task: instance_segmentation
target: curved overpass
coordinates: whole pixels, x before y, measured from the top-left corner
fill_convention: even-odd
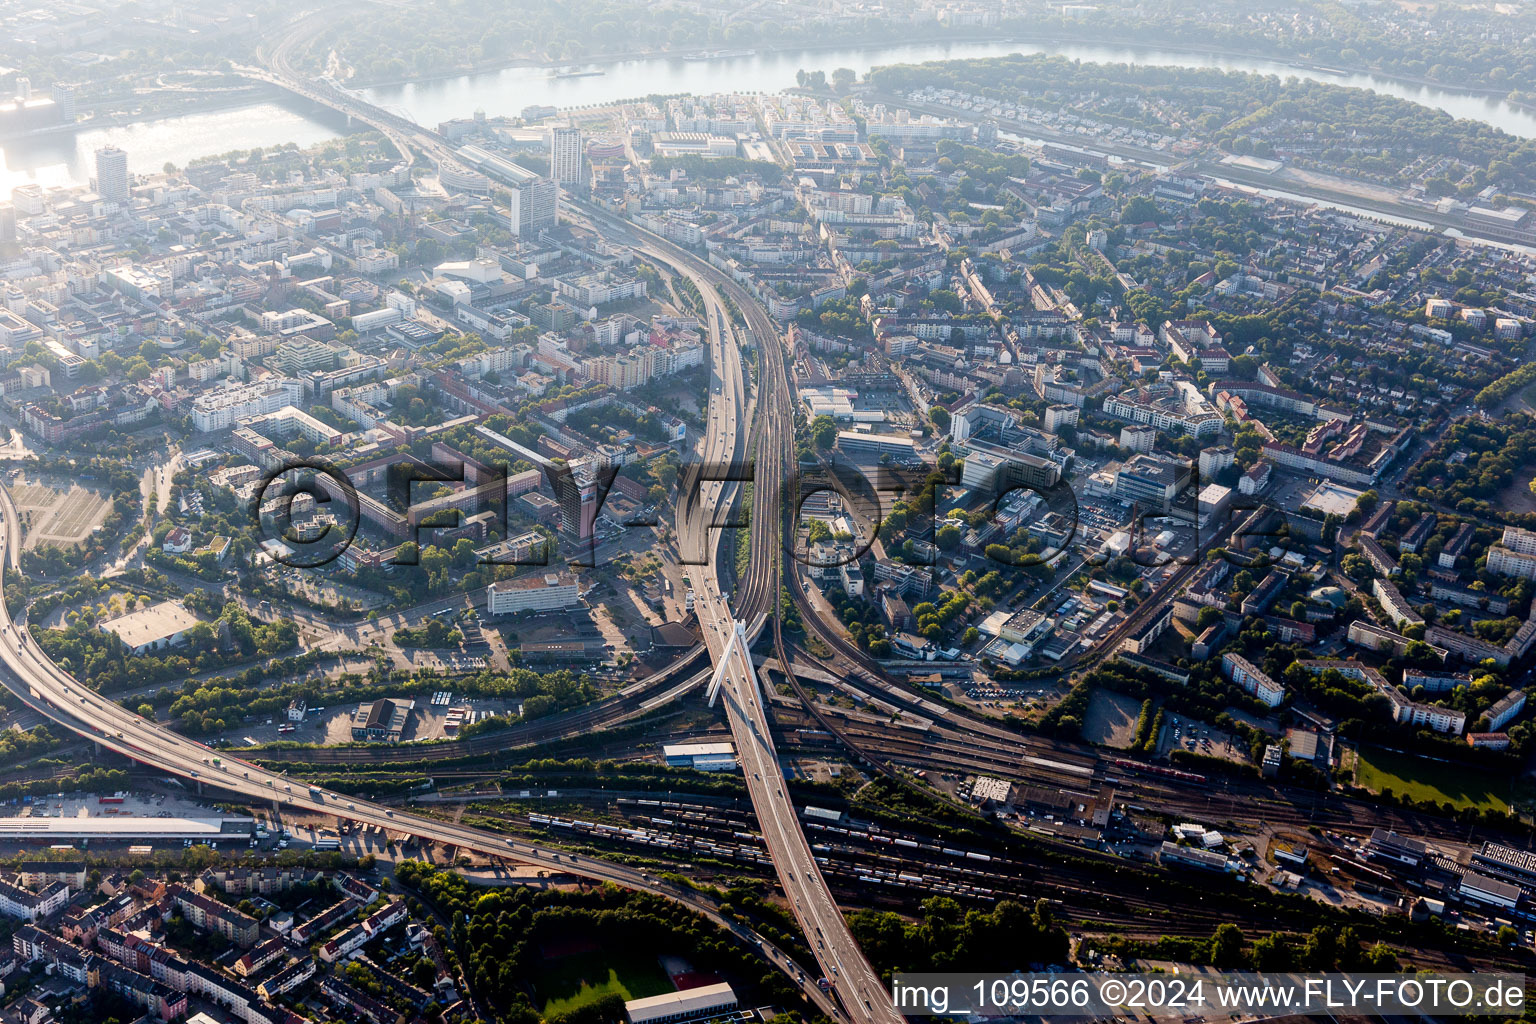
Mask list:
[[[836,1004],[813,986],[797,981],[797,969],[788,956],[746,927],[724,918],[710,901],[637,869],[556,851],[488,831],[420,816],[362,799],[319,789],[245,762],[153,724],[89,690],[49,659],[22,625],[12,618],[0,594],[0,679],[29,707],[65,728],[105,748],[154,769],[214,787],[253,802],[273,802],[307,812],[341,818],[498,859],[515,861],[663,896],[681,902],[739,938],[760,946],[772,962],[823,1012],[836,1017]],[[8,488],[0,484],[0,539],[7,566],[18,567],[21,532],[16,508]]]
[[[783,888],[793,902],[793,912],[848,1017],[863,1024],[898,1024],[903,1019],[852,935],[824,880],[783,786],[783,778],[748,649],[763,625],[764,616],[755,616],[746,645],[729,642],[737,617],[713,572],[698,590],[698,615],[726,697],[727,714],[759,824]],[[749,399],[738,357],[727,358],[727,340],[738,340],[715,289],[724,288],[749,322],[760,346],[779,345],[778,333],[756,300],[715,268],[673,244],[592,207],[589,211],[645,240],[639,247],[671,264],[699,287],[721,387],[709,403],[710,432],[703,452],[706,463],[738,462],[749,447],[741,419]],[[793,447],[793,417],[780,387],[788,385],[776,358],[769,383],[772,405],[766,432],[769,454],[762,464],[772,476],[754,481],[751,559],[742,597],[776,608],[780,589],[781,493]],[[443,137],[331,86],[311,85],[292,72],[286,56],[299,35],[291,30],[270,55],[275,71],[239,69],[252,77],[274,83],[310,100],[328,105],[385,133],[405,155],[410,152],[407,136],[437,165],[455,162]],[[702,532],[707,543],[709,524],[737,500],[739,489],[732,481],[704,479],[698,488],[698,515],[684,515],[677,526],[680,541],[690,543]],[[0,630],[0,647],[10,659],[8,637]],[[24,644],[13,652],[21,658],[32,649]]]
[[[732,639],[736,615],[713,573],[699,590],[696,608],[713,659],[728,719],[759,828],[795,918],[850,1019],[865,1024],[899,1024],[902,1020],[883,984],[852,935],[815,858],[785,788],[785,782],[766,712],[766,700],[749,652],[756,633]],[[756,412],[768,428],[755,435],[750,581],[765,586],[777,604],[783,538],[782,497],[793,452],[794,433],[778,332],[759,304],[718,270],[679,247],[586,204],[582,209],[608,223],[609,228],[642,237],[641,251],[659,254],[689,275],[704,298],[722,388],[710,398],[711,434],[706,443],[706,462],[729,453],[738,459],[748,446],[738,435],[738,411],[747,401],[738,354],[729,353],[723,339],[738,337],[720,305],[717,289],[725,290],[750,324],[768,369],[761,376]],[[705,511],[730,506],[735,483],[705,479],[699,484]],[[680,522],[679,532],[700,526]]]

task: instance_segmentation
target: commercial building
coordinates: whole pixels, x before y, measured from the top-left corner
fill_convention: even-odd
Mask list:
[[[1528,891],[1536,891],[1536,855],[1529,851],[1510,847],[1486,840],[1479,851],[1473,854],[1471,859],[1478,872],[1515,884]]]
[[[856,458],[879,458],[883,456],[900,461],[913,459],[915,455],[915,442],[909,437],[893,434],[881,434],[859,431],[839,431],[837,446],[846,455]]]
[[[541,176],[507,159],[476,146],[463,146],[455,154],[482,173],[508,187],[510,202],[509,226],[512,234],[520,238],[536,239],[543,230],[553,228],[557,221],[559,185],[553,178]]]
[[[382,698],[372,702],[360,704],[354,713],[351,733],[354,740],[374,742],[398,743],[402,740],[404,730],[415,707],[415,701]]]
[[[1114,489],[1115,497],[1161,512],[1169,511],[1177,494],[1188,484],[1191,468],[1188,464],[1148,455],[1137,455],[1126,462],[1116,474]]]
[[[735,770],[737,763],[733,744],[729,742],[718,743],[670,744],[664,746],[663,753],[668,766],[690,768],[702,771],[726,771]]]
[[[1412,867],[1418,867],[1428,855],[1428,847],[1421,841],[1400,835],[1391,831],[1375,828],[1369,838],[1366,853],[1373,858],[1390,860]]]
[[[527,611],[552,611],[573,607],[580,602],[580,589],[576,576],[563,572],[522,577],[494,582],[487,587],[487,613],[493,616],[511,614]]]
[[[1159,860],[1163,865],[1188,867],[1213,871],[1227,871],[1229,866],[1229,858],[1223,853],[1192,847],[1186,847],[1164,840],[1159,851]]]
[[[509,228],[513,235],[522,238],[537,238],[542,231],[556,227],[557,219],[559,185],[551,179],[536,176],[527,181],[508,186],[509,198]]]
[[[137,840],[150,841],[192,840],[196,842],[216,842],[225,838],[245,845],[252,836],[253,822],[250,818],[214,819],[141,817],[126,815],[104,815],[88,817],[0,817],[0,841],[11,842],[35,841],[50,844],[73,843],[83,840],[98,840],[109,843],[124,843]]]
[[[1520,888],[1513,884],[1494,879],[1476,872],[1468,871],[1462,877],[1457,888],[1458,895],[1464,900],[1505,910],[1511,910],[1519,903],[1522,895]]]
[[[99,623],[99,629],[117,636],[132,654],[142,654],[150,651],[163,649],[180,644],[188,631],[199,623],[199,619],[177,602],[165,601]]]

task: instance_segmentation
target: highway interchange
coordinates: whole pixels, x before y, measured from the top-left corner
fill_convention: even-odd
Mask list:
[[[413,815],[360,799],[321,791],[184,738],[95,695],[46,657],[21,623],[0,610],[0,655],[7,683],[32,709],[103,747],[140,763],[248,799],[341,818],[494,857],[550,865],[559,854],[484,831]],[[853,938],[819,870],[790,801],[757,688],[756,670],[744,650],[725,666],[728,714],[762,830],[785,892],[841,1008],[782,955],[769,950],[769,957],[830,1017],[888,1023],[899,1018],[878,977]],[[766,461],[776,472],[753,488],[752,555],[733,610],[712,564],[696,583],[697,607],[711,657],[718,659],[738,614],[751,615],[754,641],[779,590],[779,491],[794,437],[785,395],[774,394],[766,440],[779,443],[777,457]],[[716,289],[731,285],[718,272],[659,238],[639,245],[640,251],[692,281],[704,301],[714,376],[702,465],[740,465],[746,460],[748,426],[754,407],[742,370],[740,338]],[[689,490],[698,500],[683,505],[678,530],[681,550],[710,551],[720,545],[711,530],[740,495],[736,480],[704,480]],[[740,934],[743,930],[699,903],[651,881],[644,872],[568,856],[558,867],[579,875],[679,898]],[[759,345],[778,346],[779,337],[758,304],[737,287],[731,301],[751,318]],[[9,491],[0,487],[8,565],[19,566],[20,521]],[[691,675],[661,694],[668,699],[685,691],[698,680]],[[782,351],[769,358],[782,381]],[[424,148],[435,155],[439,147],[431,141]]]
[[[1103,771],[1046,741],[1025,741],[1006,728],[966,717],[963,730],[944,722],[926,750],[908,750],[828,722],[793,677],[774,615],[785,579],[783,484],[793,459],[794,416],[778,333],[762,309],[743,289],[689,253],[593,207],[567,208],[694,285],[702,299],[714,374],[702,461],[705,465],[755,463],[748,570],[729,596],[718,578],[719,560],[694,570],[696,605],[709,658],[723,671],[722,697],[757,820],[782,888],[833,992],[823,993],[782,953],[716,911],[706,898],[622,866],[572,856],[490,832],[412,814],[361,799],[315,790],[284,775],[233,758],[155,725],[92,693],[50,661],[0,603],[0,656],[6,681],[33,709],[97,744],[148,766],[247,799],[337,817],[492,857],[525,862],[676,899],[757,946],[824,1012],[837,1019],[889,1024],[899,1018],[881,982],[848,931],[787,795],[756,666],[738,644],[727,654],[727,641],[738,620],[746,620],[752,642],[772,620],[779,662],[805,711],[866,762],[890,774],[893,764],[933,764],[936,757],[973,760],[1084,785]],[[641,715],[686,693],[710,674],[698,653],[588,709],[534,724],[516,742],[577,734]],[[378,127],[408,157],[416,148],[440,166],[453,158],[445,139],[323,84],[320,88],[290,73],[283,57],[295,37],[292,33],[272,49],[271,69],[240,69]],[[911,688],[887,683],[864,654],[820,620],[797,584],[786,588],[808,628],[835,651],[835,666],[860,688],[921,715],[935,708]],[[680,551],[712,551],[732,534],[709,535],[745,492],[736,481],[704,480],[676,524]],[[0,488],[6,563],[18,566],[21,527],[9,492]],[[760,387],[750,394],[742,369],[742,348],[758,348]],[[368,760],[370,750],[302,751],[303,760]],[[509,746],[510,736],[486,736],[486,752]],[[722,294],[746,321],[734,323]],[[1147,601],[1140,614],[1153,615],[1157,601]],[[1245,797],[1235,794],[1222,802],[1239,806]]]
[[[14,620],[0,595],[0,664],[6,686],[36,712],[102,747],[154,770],[181,777],[259,805],[267,802],[307,813],[334,817],[489,857],[526,863],[600,882],[608,882],[677,900],[757,947],[829,1016],[838,1016],[836,1004],[810,982],[788,957],[749,929],[722,916],[708,899],[636,869],[560,852],[479,829],[412,814],[360,798],[320,790],[196,742],[146,720],[87,689],[45,656],[22,622]],[[6,566],[18,569],[21,529],[17,509],[7,487],[0,486],[0,538]]]

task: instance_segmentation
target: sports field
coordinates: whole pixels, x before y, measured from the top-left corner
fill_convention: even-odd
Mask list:
[[[546,1000],[541,1010],[546,1017],[585,1005],[610,994],[616,994],[627,1001],[672,992],[674,988],[652,953],[633,951],[605,950],[570,954],[544,960],[539,972],[539,991]]]
[[[1429,800],[1439,804],[1449,802],[1458,809],[1466,807],[1503,811],[1509,807],[1509,783],[1470,767],[1425,760],[1375,748],[1363,748],[1357,752],[1356,783],[1379,793],[1384,790],[1419,801]]]
[[[25,525],[24,549],[50,545],[62,548],[73,548],[88,538],[94,529],[104,521],[110,510],[110,502],[103,496],[74,482],[54,482],[21,478],[11,486],[11,492]]]

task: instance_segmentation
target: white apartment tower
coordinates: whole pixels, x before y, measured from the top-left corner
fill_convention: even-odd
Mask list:
[[[536,239],[542,230],[555,227],[557,218],[559,186],[550,178],[530,176],[528,180],[509,186],[510,204],[509,226],[513,235],[520,238]]]
[[[560,186],[580,185],[585,180],[585,165],[581,129],[572,125],[558,125],[551,128],[550,153],[550,174]]]
[[[115,146],[110,145],[97,150],[95,154],[96,176],[96,190],[102,199],[126,205],[129,197],[127,159],[126,152]]]

